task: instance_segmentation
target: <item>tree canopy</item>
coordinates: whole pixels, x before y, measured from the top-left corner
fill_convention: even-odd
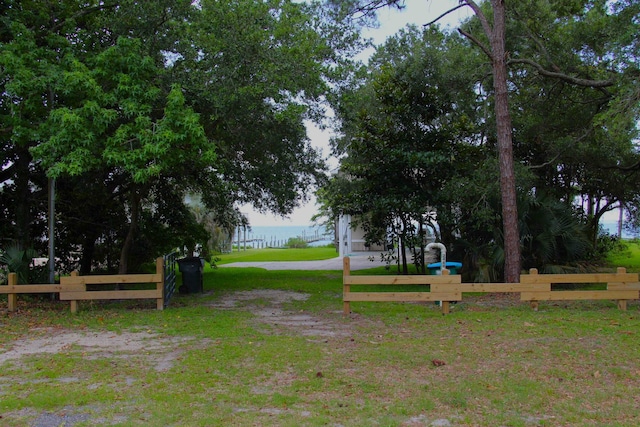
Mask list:
[[[481,278],[502,279],[504,261],[511,251],[505,245],[503,188],[499,188],[497,115],[491,110],[496,98],[488,33],[480,28],[493,22],[495,10],[487,3],[466,2],[477,9],[478,15],[461,24],[458,34],[442,32],[433,22],[422,30],[409,29],[388,40],[377,52],[360,78],[343,91],[337,110],[342,120],[342,136],[335,141],[335,150],[343,156],[342,171],[320,195],[334,213],[360,214],[365,225],[372,217],[367,214],[376,200],[391,200],[395,210],[414,209],[412,203],[421,200],[411,219],[416,229],[422,215],[432,212],[439,227],[440,239]],[[587,259],[595,254],[599,220],[604,213],[622,204],[630,213],[629,206],[639,192],[636,178],[638,159],[637,139],[638,105],[636,92],[638,2],[591,2],[537,1],[507,4],[505,19],[506,61],[514,169],[513,185],[516,191],[518,243],[522,265],[549,269]],[[387,167],[400,140],[403,163],[412,174],[425,170],[414,182],[406,181],[401,167]],[[376,215],[377,227],[395,233],[391,219]],[[418,167],[410,159],[432,159]],[[433,135],[441,135],[443,144],[434,144]],[[429,118],[419,113],[420,109],[434,113]],[[446,40],[442,52],[436,53],[441,40]],[[385,95],[384,87],[393,75]],[[401,185],[404,181],[414,194]],[[400,137],[396,129],[406,131]]]
[[[183,195],[195,191],[220,223],[229,228],[241,221],[237,207],[241,202],[279,214],[288,214],[324,178],[324,161],[307,137],[304,121],[321,119],[322,103],[339,65],[336,61],[347,44],[336,39],[354,37],[349,31],[328,33],[332,26],[318,7],[285,0],[253,2],[229,0],[205,0],[195,3],[183,0],[68,2],[7,1],[0,20],[0,90],[1,146],[5,159],[0,170],[3,239],[13,239],[26,248],[44,240],[45,193],[47,178],[56,178],[60,203],[57,232],[65,250],[80,249],[86,269],[92,264],[114,265],[93,248],[101,242],[120,246],[119,269],[126,272],[133,251],[155,240],[148,233],[164,233],[166,241],[151,250],[150,259],[166,248],[187,245],[193,240],[196,218],[187,210]],[[93,191],[78,191],[77,184]]]
[[[168,250],[207,241],[213,231],[222,236],[243,220],[236,206],[250,202],[258,210],[287,214],[317,186],[328,212],[358,214],[372,241],[387,239],[390,231],[414,252],[414,260],[420,265],[426,230],[432,230],[479,278],[513,277],[513,262],[505,272],[504,259],[517,257],[518,265],[553,268],[591,258],[597,249],[599,219],[617,206],[637,221],[640,203],[638,138],[639,92],[638,46],[640,3],[635,0],[556,0],[459,2],[477,12],[454,32],[442,31],[436,21],[423,28],[408,27],[380,46],[367,65],[351,58],[364,44],[358,30],[373,23],[379,7],[402,7],[399,0],[310,1],[172,0],[73,1],[45,2],[8,0],[0,14],[0,149],[4,158],[0,170],[0,245],[42,248],[46,242],[47,182],[55,178],[58,196],[56,233],[63,261],[71,267],[129,270]],[[341,171],[325,185],[325,163],[306,135],[305,120],[322,122],[327,104],[336,112],[334,150],[342,159]],[[505,200],[504,176],[516,198]],[[188,194],[199,199],[197,209],[187,205]],[[511,246],[515,230],[517,251]]]

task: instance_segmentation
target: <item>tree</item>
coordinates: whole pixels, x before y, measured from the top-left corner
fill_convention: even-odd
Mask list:
[[[496,114],[497,134],[502,202],[502,210],[504,226],[504,242],[506,251],[505,266],[506,281],[518,282],[520,271],[520,249],[517,216],[515,177],[513,162],[512,131],[508,100],[506,56],[505,46],[506,12],[503,0],[491,0],[494,22],[490,23],[485,14],[475,1],[470,0],[461,2],[473,9],[481,24],[482,28],[489,40],[489,46],[485,45],[468,32],[461,30],[463,34],[481,46],[483,51],[491,59],[494,88],[494,106]],[[378,0],[374,1],[355,1],[350,4],[354,13],[359,12],[365,15],[375,12],[379,8],[387,6],[401,7],[398,1],[388,0]]]
[[[376,52],[370,63],[370,71],[360,88],[345,92],[336,110],[343,125],[344,136],[335,146],[346,154],[341,163],[341,171],[320,196],[337,213],[346,213],[359,216],[371,242],[385,243],[389,233],[399,238],[399,254],[403,271],[407,272],[406,248],[413,252],[414,263],[424,272],[425,228],[433,228],[433,214],[437,212],[439,220],[451,206],[440,204],[442,190],[457,168],[454,164],[459,161],[459,145],[469,133],[469,115],[473,115],[474,104],[462,100],[474,99],[473,86],[468,84],[459,72],[459,61],[446,56],[454,43],[436,29],[422,32],[414,28],[408,28],[389,40]]]
[[[37,170],[39,183],[46,180],[44,173],[58,177],[59,188],[71,188],[68,178],[92,188],[104,179],[109,203],[120,203],[118,213],[129,227],[124,234],[117,230],[60,231],[83,248],[83,266],[92,266],[93,242],[106,240],[120,246],[120,270],[125,272],[137,244],[154,241],[141,233],[153,230],[145,220],[158,216],[153,212],[168,199],[183,205],[186,192],[199,192],[208,209],[224,223],[225,212],[233,211],[233,204],[251,202],[259,208],[286,215],[322,177],[323,161],[307,140],[303,120],[319,118],[321,101],[335,70],[331,64],[338,54],[334,46],[343,47],[336,31],[330,41],[320,32],[329,30],[313,7],[284,0],[264,2],[204,1],[196,5],[187,0],[143,2],[129,1],[93,4],[71,1],[53,3],[11,2],[0,20],[2,87],[2,149],[7,155],[0,174],[5,185],[2,206],[10,219],[1,225],[27,242],[43,233],[30,231],[43,209],[28,204]],[[101,223],[98,212],[81,211],[87,216],[79,221]],[[190,220],[172,222],[193,231]],[[59,226],[67,227],[66,217]],[[72,241],[64,244],[71,251]],[[101,206],[92,200],[89,206]]]
[[[218,145],[219,171],[237,203],[252,203],[257,209],[285,215],[290,212],[322,176],[324,164],[318,152],[310,146],[303,120],[317,118],[321,111],[319,102],[329,88],[325,80],[329,72],[328,63],[335,53],[315,27],[314,17],[306,6],[288,1],[246,2],[220,0],[200,2],[201,11],[195,16],[191,34],[192,45],[178,46],[179,57],[171,68],[196,111],[206,118],[205,129],[207,137]],[[209,195],[203,194],[205,202]]]
[[[637,23],[638,3],[633,1],[603,2],[586,2],[542,1],[512,4],[508,9],[502,0],[480,3],[462,0],[453,10],[465,6],[474,10],[476,20],[470,20],[459,28],[459,32],[479,48],[490,59],[495,115],[497,148],[499,156],[501,202],[505,251],[505,280],[517,282],[520,271],[520,234],[518,230],[517,195],[514,162],[514,145],[508,89],[519,75],[540,77],[580,88],[591,88],[602,92],[605,106],[599,114],[588,117],[586,122],[594,124],[599,119],[601,128],[605,117],[612,122],[608,129],[627,130],[627,135],[620,140],[628,142],[637,121],[637,102],[632,101],[637,93],[635,60],[631,58],[637,50]],[[380,0],[371,2],[351,2],[352,9],[367,13],[388,5],[395,6],[397,2]],[[597,193],[597,199],[608,198],[591,216],[595,222],[600,215],[616,205],[616,197],[607,191]],[[619,172],[633,168],[632,156],[617,167]],[[608,103],[614,99],[621,101],[614,109]],[[624,110],[623,120],[611,112]],[[511,30],[507,48],[507,29]],[[556,162],[548,162],[551,168]],[[606,28],[616,28],[607,32]]]
[[[490,60],[493,77],[496,131],[500,176],[500,185],[505,256],[505,281],[513,283],[519,282],[521,254],[518,224],[517,201],[513,152],[511,116],[509,109],[507,75],[507,62],[505,45],[506,41],[506,10],[504,0],[491,0],[493,22],[490,23],[486,15],[476,2],[469,0],[463,0],[475,13],[489,42],[488,47],[471,34],[463,29],[458,30],[464,35],[479,45]]]
[[[602,118],[613,109],[621,111],[612,101],[623,91],[628,97],[627,76],[634,75],[628,59],[616,61],[616,69],[624,71],[618,84],[603,58],[617,58],[633,48],[630,27],[635,27],[630,11],[624,7],[616,18],[600,5],[541,1],[534,5],[521,3],[512,5],[504,19],[505,28],[512,36],[507,38],[510,108],[514,118],[511,145],[515,194],[517,242],[524,252],[518,257],[526,266],[539,262],[538,268],[546,268],[555,263],[576,263],[577,256],[590,257],[584,249],[583,223],[596,231],[598,218],[623,200],[631,200],[639,188],[634,183],[638,153],[633,143],[637,119],[632,107],[616,118],[613,126],[603,126]],[[504,220],[502,189],[495,187],[499,180],[499,163],[492,160],[491,152],[500,146],[499,136],[494,130],[499,116],[486,113],[485,106],[495,104],[495,81],[489,64],[475,62],[468,70],[461,61],[448,69],[447,73],[465,70],[457,87],[468,87],[456,92],[455,106],[472,106],[467,113],[468,134],[455,133],[448,143],[454,147],[455,161],[446,168],[442,187],[429,192],[429,206],[436,212],[442,238],[465,253],[465,266],[477,266],[491,258],[502,263],[513,253],[506,244]],[[336,139],[335,150],[350,155],[343,160],[346,173],[357,160],[357,172],[336,177],[321,195],[325,201],[355,212],[363,206],[370,206],[388,188],[399,189],[383,181],[377,186],[367,184],[376,177],[391,172],[392,154],[379,147],[379,139],[391,141],[394,129],[409,128],[414,121],[408,114],[397,120],[362,119],[361,112],[379,109],[378,118],[392,112],[378,92],[359,89],[357,79],[353,88],[343,87],[343,96],[336,104],[343,125],[341,138]],[[389,98],[399,99],[405,111],[424,108],[416,98],[404,97],[405,93],[427,93],[430,86],[450,89],[451,83],[432,78],[428,65],[423,65],[427,81],[414,80],[415,87],[393,79]],[[380,63],[386,63],[389,76],[405,69],[420,49],[400,51],[391,40],[368,65],[372,77]],[[460,34],[483,48],[474,50],[491,56],[490,40],[482,34],[482,21],[476,17],[461,25]],[[445,58],[472,58],[469,43],[447,44]],[[384,211],[416,196],[404,196],[365,216],[382,220]],[[501,279],[504,269],[492,264],[490,279]],[[492,11],[485,2],[479,9],[493,25]],[[582,208],[574,208],[577,196],[591,201]],[[457,112],[440,117],[440,121],[456,116],[459,124],[466,123]],[[625,28],[602,34],[614,22]],[[375,163],[373,153],[383,151],[384,162]],[[359,74],[367,84],[374,81],[364,70]],[[350,200],[336,191],[358,196]],[[402,151],[408,153],[415,149],[404,144]],[[558,224],[564,225],[572,234],[563,233]],[[358,182],[353,177],[366,175],[368,179]],[[541,223],[549,225],[549,230],[542,231]],[[361,159],[351,158],[357,149]],[[535,216],[547,215],[546,223]],[[398,140],[411,140],[406,134]],[[376,89],[383,87],[381,78]],[[405,159],[400,164],[412,164]]]
[[[158,82],[161,78],[161,72],[152,59],[144,54],[141,40],[119,38],[115,45],[95,56],[88,67],[74,59],[68,59],[69,64],[58,84],[60,92],[70,94],[70,98],[79,100],[78,104],[61,107],[51,112],[49,122],[52,137],[31,150],[41,160],[51,176],[67,175],[72,176],[95,170],[110,169],[128,177],[124,184],[129,206],[129,230],[123,242],[120,260],[120,274],[126,273],[143,201],[146,197],[154,181],[160,177],[183,180],[199,171],[206,173],[216,159],[213,145],[209,144],[197,114],[186,105],[181,89],[175,85],[165,94]],[[196,159],[190,153],[198,153]]]

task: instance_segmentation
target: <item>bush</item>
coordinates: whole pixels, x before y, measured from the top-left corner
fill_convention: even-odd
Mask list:
[[[307,248],[308,244],[305,240],[300,237],[292,237],[294,238],[289,238],[287,242],[286,247],[290,248],[294,248],[298,249],[303,248]]]

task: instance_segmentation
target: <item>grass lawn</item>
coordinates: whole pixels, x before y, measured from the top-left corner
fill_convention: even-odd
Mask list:
[[[630,272],[636,272],[640,271],[640,240],[624,240],[618,250],[613,251],[608,254],[607,261],[610,264],[616,266],[625,267]]]
[[[232,252],[215,256],[219,259],[218,264],[225,264],[237,262],[253,262],[276,261],[298,261],[321,260],[334,258],[338,256],[335,247],[311,247],[303,249],[278,249],[274,248],[258,249],[250,249]]]
[[[484,296],[467,299],[445,317],[434,304],[352,303],[353,314],[346,318],[341,315],[341,271],[269,271],[253,268],[229,268],[205,271],[205,294],[175,296],[167,310],[155,311],[151,302],[82,303],[78,315],[70,315],[67,303],[21,299],[19,313],[0,316],[0,425],[11,426],[374,426],[640,426],[640,303],[632,301],[627,312],[619,311],[614,301],[541,303],[538,313],[509,297]],[[0,298],[0,309],[7,303]]]

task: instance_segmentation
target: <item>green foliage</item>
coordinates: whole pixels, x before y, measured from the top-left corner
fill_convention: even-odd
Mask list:
[[[0,15],[0,67],[3,77],[0,81],[0,145],[5,161],[0,172],[2,218],[0,224],[1,234],[26,244],[45,241],[44,205],[47,176],[56,177],[59,193],[58,245],[66,269],[78,264],[86,272],[98,265],[103,269],[139,264],[139,254],[152,258],[168,247],[204,244],[216,230],[204,229],[185,213],[184,195],[198,192],[209,215],[227,231],[241,221],[234,206],[251,202],[259,209],[288,214],[323,178],[324,161],[308,141],[304,120],[320,120],[322,99],[337,73],[341,53],[356,44],[354,28],[331,20],[317,4],[309,5],[283,0],[260,2],[215,1],[157,0],[142,2],[128,0],[117,3],[88,4],[72,1],[48,3],[14,2]],[[76,252],[82,247],[79,259],[69,255]]]
[[[295,249],[304,249],[308,247],[309,246],[308,244],[303,238],[299,237],[291,237],[293,238],[289,238],[285,246],[288,248]]]
[[[521,241],[523,245],[523,269],[538,268],[540,272],[552,272],[549,270],[555,266],[571,265],[587,259],[591,246],[587,236],[585,225],[580,222],[576,214],[570,206],[544,197],[532,197],[519,206]]]
[[[335,213],[355,214],[367,233],[367,240],[372,243],[386,242],[389,238],[399,238],[402,246],[400,253],[405,254],[405,248],[413,250],[415,262],[424,267],[421,255],[425,242],[425,226],[434,229],[432,212],[437,209],[442,188],[452,177],[459,159],[459,144],[455,142],[463,139],[470,129],[469,115],[474,113],[461,105],[460,100],[475,96],[459,73],[446,58],[447,49],[455,44],[453,40],[436,30],[419,31],[415,28],[408,28],[379,48],[372,60],[370,73],[359,87],[345,92],[339,110],[343,121],[344,143],[338,142],[336,148],[343,148],[346,155],[341,164],[341,171],[319,195]],[[407,259],[403,257],[402,264],[405,271]]]
[[[409,27],[398,33],[377,50],[366,70],[361,71],[341,92],[337,108],[344,136],[334,141],[335,150],[343,155],[340,173],[319,194],[319,198],[334,215],[342,213],[357,215],[372,239],[381,239],[387,231],[418,229],[425,213],[435,213],[441,240],[449,247],[451,256],[465,260],[465,273],[477,280],[500,280],[505,256],[502,226],[502,185],[498,175],[496,120],[489,107],[494,101],[490,64],[456,34],[441,33],[432,27],[420,31]],[[622,205],[632,219],[637,216],[639,156],[635,141],[637,137],[637,61],[633,58],[638,46],[638,2],[551,2],[544,1],[518,2],[507,6],[507,50],[509,54],[509,100],[513,123],[513,141],[518,208],[524,211],[519,217],[522,260],[526,266],[551,269],[564,268],[599,261],[598,223],[605,213]],[[476,16],[462,25],[463,31],[478,36],[478,41],[487,43]],[[385,2],[372,2],[372,11]],[[490,4],[484,3],[483,11],[490,13]],[[403,225],[394,228],[394,220]]]
[[[0,251],[0,264],[4,264],[6,267],[8,272],[16,273],[18,282],[23,284],[30,283],[30,271],[33,258],[37,257],[38,253],[32,248],[23,249],[18,245],[12,245]]]

